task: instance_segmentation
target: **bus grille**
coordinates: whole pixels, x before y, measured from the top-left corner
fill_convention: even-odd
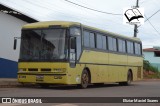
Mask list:
[[[28,71],[38,71],[38,69],[36,68],[29,68]]]
[[[49,68],[43,68],[45,69],[41,69],[41,71],[46,72],[51,72],[51,69]]]

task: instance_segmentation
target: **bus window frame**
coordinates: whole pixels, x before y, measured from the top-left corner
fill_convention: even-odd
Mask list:
[[[116,54],[124,55],[133,56],[142,57],[142,42],[140,41],[133,40],[129,38],[126,38],[122,36],[117,36],[108,32],[109,33],[105,32],[107,33],[101,31],[95,30],[91,28],[85,27],[84,25],[82,33],[82,35],[84,31],[85,30],[89,32],[90,33],[94,33],[95,35],[96,36],[98,34],[102,34],[100,35],[106,36],[106,46],[107,46],[106,50],[102,49],[98,49],[97,46],[97,42],[95,42],[96,44],[96,48],[85,47],[84,45],[83,38],[84,40],[84,36],[83,34],[82,36],[82,50],[83,48],[82,52],[85,48],[87,50],[91,50],[101,52],[111,53]],[[134,54],[136,53],[131,54],[127,52],[127,41],[130,41],[134,43],[135,42],[139,44],[140,44],[141,48],[141,54],[139,55]],[[113,51],[109,50],[108,37],[111,37],[116,39],[117,45],[117,51]],[[124,52],[119,52],[118,49],[118,39],[121,39],[125,41],[125,47],[126,51]],[[96,39],[97,37],[96,38],[95,36],[95,40],[98,40]],[[134,48],[133,49],[134,51]]]

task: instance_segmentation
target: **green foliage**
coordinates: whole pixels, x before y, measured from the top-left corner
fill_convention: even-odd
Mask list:
[[[150,69],[150,65],[149,61],[143,60],[143,69],[147,71],[151,70]]]
[[[149,61],[145,60],[143,60],[143,69],[147,71],[151,71],[156,73],[160,72],[157,70],[159,69],[155,67],[150,64]]]

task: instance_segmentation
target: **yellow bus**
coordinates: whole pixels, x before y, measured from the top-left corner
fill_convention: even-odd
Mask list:
[[[22,31],[20,51],[20,55],[18,65],[18,81],[21,83],[31,83],[38,84],[42,86],[46,86],[54,84],[68,84],[66,85],[74,84],[79,86],[77,87],[86,88],[90,84],[102,84],[110,82],[115,82],[121,85],[129,85],[133,81],[142,79],[143,62],[142,51],[142,44],[140,39],[136,38],[128,37],[95,28],[93,27],[87,26],[77,22],[55,21],[49,22],[40,22],[29,24],[23,26]],[[16,49],[16,44],[17,40],[15,38],[14,49]]]

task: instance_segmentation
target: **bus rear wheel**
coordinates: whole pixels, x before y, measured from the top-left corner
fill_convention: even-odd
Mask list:
[[[119,82],[119,85],[123,86],[127,86],[131,84],[132,80],[132,75],[131,71],[128,71],[127,80],[126,82]]]
[[[90,80],[89,75],[89,74],[87,70],[85,70],[87,69],[83,70],[81,77],[81,84],[78,85],[78,87],[83,89],[87,88],[87,87],[89,83],[89,78]]]

